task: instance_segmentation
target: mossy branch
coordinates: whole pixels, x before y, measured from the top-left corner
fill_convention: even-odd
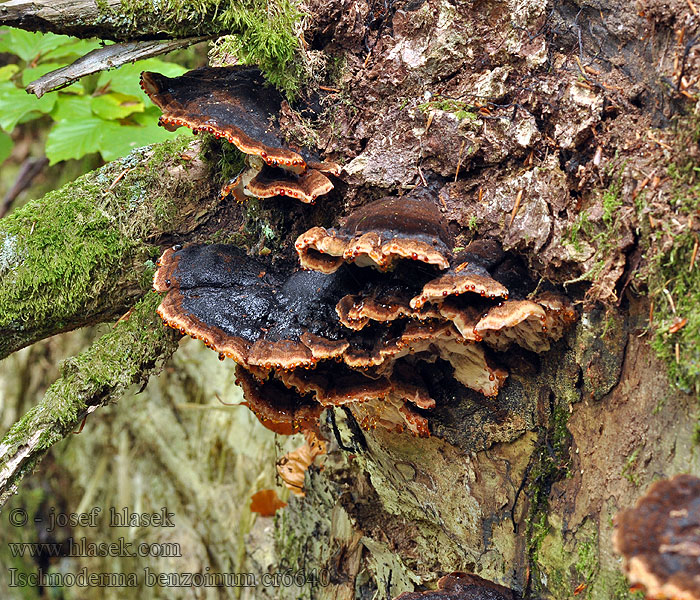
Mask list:
[[[147,381],[149,375],[161,361],[167,360],[177,348],[178,334],[162,326],[155,310],[161,298],[153,292],[136,304],[129,317],[118,322],[110,332],[104,335],[85,351],[64,363],[61,376],[47,391],[43,401],[28,412],[10,430],[0,444],[0,508],[17,489],[17,485],[26,474],[30,473],[52,445],[69,435],[87,415],[99,407],[117,399],[133,384]]]
[[[278,0],[271,2],[260,0],[238,0],[234,1],[210,0],[166,0],[157,3],[147,0],[11,0],[0,5],[0,24],[30,30],[122,41],[177,39],[202,36],[209,38],[231,35],[236,36],[235,52],[238,60],[259,66],[270,82],[292,96],[300,87],[304,74],[303,64],[305,55],[300,38],[303,18],[298,0]]]
[[[199,142],[177,139],[157,146],[140,149],[26,205],[0,221],[0,359],[29,344],[60,332],[110,319],[123,313],[150,289],[154,262],[161,253],[161,245],[174,243],[199,225],[220,201],[208,164],[199,157]]]

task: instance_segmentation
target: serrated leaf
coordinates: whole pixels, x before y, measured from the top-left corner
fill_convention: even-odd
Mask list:
[[[56,94],[47,94],[38,100],[33,94],[29,94],[22,89],[18,88],[10,81],[0,82],[0,127],[8,133],[12,131],[18,122],[33,113],[37,113],[37,115],[48,113],[52,110],[56,102]]]
[[[18,56],[27,63],[31,62],[39,58],[44,54],[73,39],[68,36],[49,33],[35,33],[13,28],[5,27],[0,29],[0,52],[6,52]]]
[[[0,130],[0,163],[4,162],[11,154],[14,143],[10,135]]]
[[[49,133],[46,143],[45,151],[51,165],[64,160],[81,158],[87,154],[99,151],[102,132],[104,125],[110,123],[97,117],[91,116],[87,118],[62,120],[56,123]]]
[[[9,81],[15,73],[19,72],[19,66],[15,64],[8,64],[0,68],[0,81]]]
[[[92,98],[91,106],[93,113],[102,118],[108,120],[113,120],[122,119],[136,112],[144,112],[144,103],[137,97],[116,92],[112,92],[98,96]]]
[[[160,73],[169,77],[174,77],[182,74],[188,70],[179,64],[165,62],[157,58],[153,58],[131,64],[126,64],[114,70],[102,72],[99,77],[97,84],[98,89],[108,85],[108,90],[138,97],[147,106],[154,106],[140,87],[140,72],[145,71],[151,71]]]

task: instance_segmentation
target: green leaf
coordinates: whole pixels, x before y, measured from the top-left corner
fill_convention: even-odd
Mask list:
[[[104,130],[100,146],[100,150],[103,158],[108,161],[124,156],[136,148],[164,141],[180,135],[192,135],[190,130],[182,128],[176,132],[170,132],[157,125],[161,110],[152,106],[144,112],[133,114],[131,118],[135,124],[118,126],[114,121],[109,124],[114,127]]]
[[[29,94],[22,89],[18,88],[10,81],[0,82],[0,127],[8,133],[12,131],[18,122],[33,113],[37,113],[37,117],[41,114],[50,112],[53,108],[56,102],[56,94],[47,94],[38,100],[33,94]]]
[[[72,120],[87,119],[93,116],[91,106],[92,102],[92,98],[88,96],[60,96],[60,100],[56,104],[54,109],[51,114],[52,118],[56,121]]]
[[[93,113],[104,119],[111,120],[122,119],[133,113],[144,111],[144,104],[138,97],[123,94],[116,92],[112,92],[92,98],[91,106]]]
[[[0,130],[0,163],[4,162],[10,155],[12,151],[14,144],[11,136],[4,132]]]
[[[0,81],[9,81],[15,73],[19,72],[19,66],[15,64],[8,64],[0,68]]]
[[[140,72],[145,71],[151,71],[160,73],[170,77],[179,76],[188,70],[179,64],[165,62],[157,58],[153,58],[131,64],[126,64],[112,71],[101,72],[97,84],[98,89],[108,86],[109,91],[135,96],[141,100],[147,106],[153,105],[140,87]]]
[[[104,45],[98,40],[85,40],[74,38],[67,38],[70,40],[56,48],[43,55],[43,60],[53,60],[61,58],[66,62],[74,60]]]
[[[0,28],[0,52],[6,52],[18,56],[27,63],[31,62],[68,41],[75,39],[64,35],[58,35],[51,33],[35,33],[13,28],[6,28]]]
[[[46,143],[45,151],[51,165],[63,160],[80,158],[90,153],[99,151],[102,132],[104,127],[107,122],[97,117],[91,116],[86,118],[63,120],[56,123],[49,133]]]

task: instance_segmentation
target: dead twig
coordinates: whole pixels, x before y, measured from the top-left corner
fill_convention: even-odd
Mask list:
[[[511,213],[509,225],[509,230],[511,226],[512,227],[515,217],[519,209],[523,193],[522,188],[518,193],[516,197],[515,203]]]
[[[458,157],[457,167],[456,168],[454,182],[456,183],[458,179],[460,169],[462,161],[463,153],[466,142],[464,139],[461,145]]]
[[[115,44],[96,49],[81,57],[71,64],[48,73],[29,84],[26,88],[27,92],[35,94],[39,98],[47,92],[57,90],[67,86],[87,75],[118,67],[126,63],[144,59],[162,54],[198,43],[210,38],[204,37],[192,37],[178,40],[163,40],[128,42]]]

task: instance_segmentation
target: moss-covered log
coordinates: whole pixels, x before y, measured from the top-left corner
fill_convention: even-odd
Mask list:
[[[154,263],[161,251],[160,244],[173,242],[193,231],[219,202],[209,166],[199,156],[200,144],[176,139],[158,146],[139,150],[73,182],[37,201],[31,202],[0,222],[0,357],[53,334],[109,319],[121,314],[150,288]]]
[[[120,0],[72,0],[40,1],[13,0],[0,6],[0,24],[38,31],[47,31],[84,37],[97,37],[122,41],[126,40],[176,38],[203,35],[215,35],[223,30],[225,21],[219,13],[220,1],[191,2],[184,0],[172,0],[159,4],[141,1],[127,2]],[[232,9],[245,10],[249,3],[232,3]],[[234,29],[229,33],[239,33]]]
[[[285,107],[279,125],[292,137],[346,166],[334,193],[314,207],[273,200],[246,205],[244,218],[221,210],[221,238],[253,245],[261,252],[291,257],[295,236],[310,225],[334,225],[355,206],[422,185],[433,190],[460,248],[475,238],[494,237],[540,286],[557,285],[576,301],[580,319],[573,330],[545,355],[511,354],[508,381],[495,400],[459,390],[440,398],[429,416],[433,438],[426,440],[368,431],[364,444],[354,443],[355,426],[350,418],[335,425],[343,446],[331,442],[324,466],[310,469],[305,500],[294,499],[277,519],[274,540],[267,520],[236,541],[236,562],[213,536],[202,542],[201,565],[174,561],[172,571],[203,571],[230,564],[260,573],[318,568],[331,576],[331,585],[256,588],[248,598],[393,598],[404,590],[431,585],[448,570],[472,571],[532,598],[632,599],[609,540],[615,513],[633,503],[654,479],[680,472],[700,474],[697,397],[678,392],[662,374],[664,357],[684,389],[697,391],[700,269],[697,215],[700,57],[695,2],[611,1],[604,7],[586,0],[459,3],[449,0],[384,3],[309,0],[312,23],[305,32],[308,51],[317,60],[323,115],[314,123]],[[122,446],[144,439],[139,467],[125,451],[122,480],[157,482],[149,491],[155,508],[170,503],[175,489],[192,524],[223,530],[228,544],[233,512],[215,512],[240,477],[227,446],[194,416],[229,410],[217,401],[233,384],[215,385],[212,373],[229,365],[210,355],[186,360],[203,383],[190,387],[184,376],[177,400],[155,397],[172,415],[155,429],[135,422]],[[215,494],[193,492],[201,464],[216,476]],[[248,438],[236,433],[233,443],[256,457],[255,426]],[[197,451],[167,453],[185,438]],[[171,379],[181,376],[185,359],[177,356]],[[85,482],[84,469],[72,463],[71,476]],[[233,501],[247,509],[247,491]],[[221,418],[215,432],[225,431],[229,418]],[[189,424],[174,424],[187,409]],[[114,490],[99,500],[113,505]],[[151,588],[142,597],[156,597],[162,590]],[[202,236],[185,235],[182,242],[202,240]],[[104,560],[102,571],[116,570]]]
[[[205,0],[194,2],[187,0],[170,0],[156,3],[146,0],[73,0],[41,1],[14,0],[0,4],[0,24],[36,31],[44,31],[81,37],[94,37],[118,41],[174,39],[200,37],[236,36],[221,47],[223,53],[234,47],[237,59],[257,64],[273,84],[291,94],[296,92],[305,72],[306,55],[300,35],[303,19],[299,2],[286,0],[267,2],[260,0],[239,0],[235,1]]]
[[[141,381],[145,383],[160,359],[166,360],[177,348],[177,334],[160,326],[155,310],[160,298],[154,293],[138,303],[127,317],[119,321],[111,331],[103,336],[84,352],[63,364],[61,376],[48,390],[43,400],[15,424],[0,443],[0,506],[16,491],[18,482],[31,471],[52,445],[69,435],[84,418],[98,407],[120,397],[129,386]]]

